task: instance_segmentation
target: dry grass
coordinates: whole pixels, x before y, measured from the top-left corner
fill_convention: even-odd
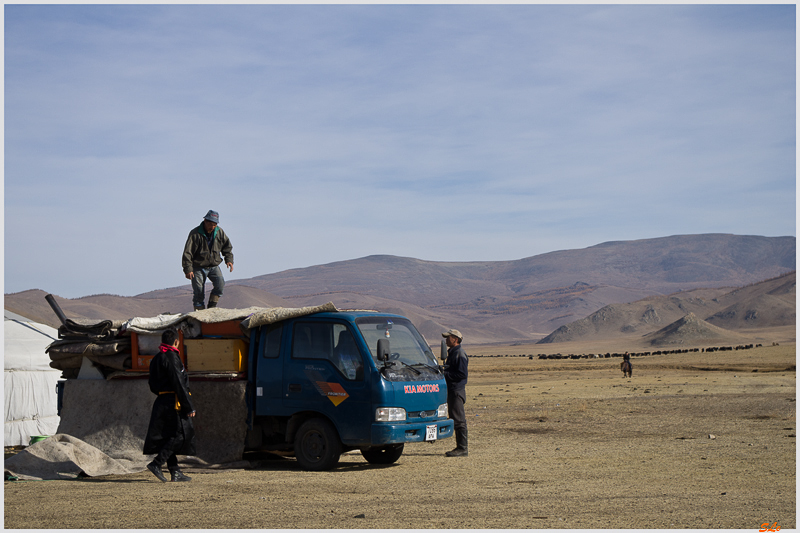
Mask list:
[[[398,463],[385,467],[369,466],[357,453],[345,455],[336,471],[317,473],[301,472],[291,458],[264,462],[254,470],[196,474],[188,484],[160,484],[148,473],[73,481],[5,483],[5,527],[10,528],[377,528],[733,528],[757,530],[763,522],[777,523],[783,529],[796,528],[796,372],[777,369],[795,364],[795,345],[739,352],[655,356],[634,360],[633,378],[623,378],[616,360],[545,361],[516,358],[472,358],[467,406],[471,454],[466,458],[447,458],[442,454],[454,446],[453,440],[408,446]]]

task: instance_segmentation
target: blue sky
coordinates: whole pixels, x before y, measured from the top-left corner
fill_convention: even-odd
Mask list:
[[[794,5],[618,5],[347,5],[172,5],[5,5],[4,293],[36,288],[69,298],[101,293],[132,295],[185,284],[179,260],[186,237],[209,209],[216,209],[234,246],[235,268],[228,281],[381,253],[441,261],[509,260],[604,242],[712,232],[773,236],[796,235],[796,21]]]

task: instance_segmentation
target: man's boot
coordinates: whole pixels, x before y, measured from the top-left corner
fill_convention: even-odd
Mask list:
[[[459,457],[468,456],[468,437],[467,428],[460,428],[456,430],[456,440],[457,446],[455,449],[448,452],[447,451],[445,455],[449,457]]]
[[[191,481],[192,478],[186,475],[178,469],[170,469],[171,479],[172,482],[186,482]]]
[[[149,470],[162,482],[166,482],[167,480],[162,471],[161,466],[155,463],[156,462],[152,462],[147,465],[148,470]]]
[[[204,310],[205,308],[204,304],[199,306],[194,306],[194,311]]]
[[[211,295],[209,298],[208,305],[208,309],[217,307],[218,303],[220,297],[216,295]]]

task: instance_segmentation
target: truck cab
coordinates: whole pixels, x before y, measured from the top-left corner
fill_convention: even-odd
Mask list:
[[[429,442],[453,436],[453,421],[448,418],[446,384],[427,342],[407,318],[397,315],[369,312],[321,312],[261,326],[250,331],[248,380],[249,414],[246,450],[292,450],[301,467],[307,470],[326,470],[334,467],[343,452],[358,449],[369,463],[392,464],[402,455],[406,443]]]

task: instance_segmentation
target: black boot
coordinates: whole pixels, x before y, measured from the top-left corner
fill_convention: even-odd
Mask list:
[[[148,470],[149,470],[162,482],[168,482],[162,471],[161,466],[155,463],[156,462],[152,462],[147,465]]]
[[[208,309],[217,307],[219,300],[220,297],[216,295],[211,295],[209,298],[208,305]]]
[[[182,472],[178,469],[170,469],[171,479],[172,482],[186,482],[191,481],[192,478],[187,476]]]
[[[455,430],[457,447],[455,449],[448,452],[447,451],[445,455],[449,457],[463,457],[468,456],[468,435],[467,428],[460,428]]]

